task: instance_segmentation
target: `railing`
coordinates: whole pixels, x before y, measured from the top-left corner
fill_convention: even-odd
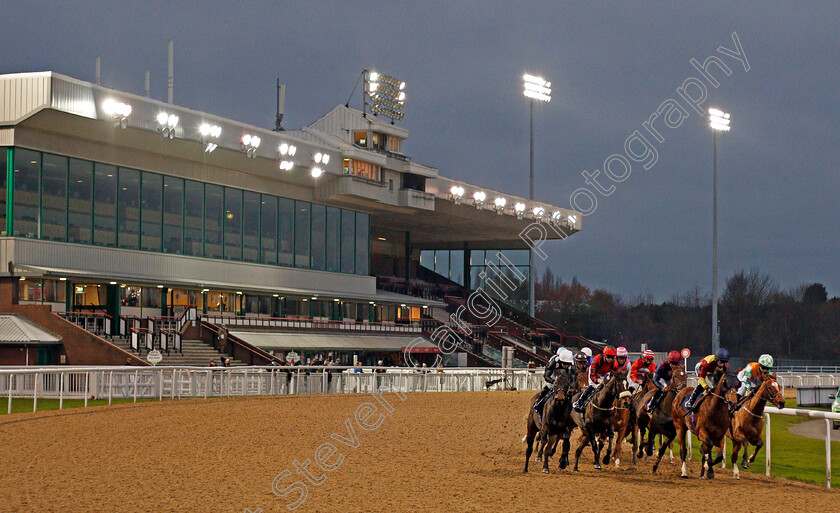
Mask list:
[[[60,398],[59,409],[63,408],[63,399],[85,399],[85,407],[89,399],[129,399],[196,398],[217,396],[276,395],[333,393],[373,393],[384,385],[399,392],[430,392],[508,390],[514,389],[535,390],[542,387],[542,374],[534,371],[519,369],[476,368],[427,369],[367,367],[261,366],[230,368],[204,367],[99,367],[24,367],[0,369],[0,397],[7,397],[10,413],[13,398],[34,398],[33,411],[37,410],[38,398]]]
[[[85,330],[100,336],[111,334],[111,327],[112,317],[106,314],[100,313],[70,312],[54,312],[59,316],[70,322],[75,324]]]
[[[173,330],[161,330],[159,334],[159,341],[158,348],[168,354],[172,351],[180,353],[182,352],[182,336],[179,330],[171,329]]]
[[[840,413],[788,408],[780,409],[770,406],[764,408],[765,414],[765,475],[771,477],[771,422],[770,413],[791,416],[801,416],[819,419],[824,419],[825,425],[825,457],[826,479],[826,488],[831,488],[831,443],[832,421],[840,421]]]
[[[136,316],[124,315],[120,315],[119,320],[119,328],[118,332],[121,337],[126,338],[131,338],[132,329],[137,329],[142,327],[142,319]]]
[[[243,317],[214,314],[199,314],[198,317],[203,321],[214,324],[235,327],[257,327],[326,330],[372,332],[405,333],[419,333],[423,330],[419,323],[410,325],[406,324],[395,324],[372,322],[344,321],[330,320],[259,317]]]
[[[151,351],[155,349],[154,344],[154,333],[145,328],[130,328],[130,348],[136,352],[141,353],[141,349],[146,349],[147,351]]]

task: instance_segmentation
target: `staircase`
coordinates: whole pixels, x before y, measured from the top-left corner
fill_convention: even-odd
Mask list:
[[[182,353],[173,351],[168,354],[161,352],[163,359],[157,366],[185,366],[208,367],[211,361],[217,366],[221,366],[221,357],[225,356],[214,348],[200,340],[182,340]],[[119,337],[108,338],[108,340],[119,347],[133,354],[135,354],[131,348],[128,341]],[[245,366],[246,364],[238,360],[231,358],[230,365],[232,367]],[[141,358],[145,359],[146,351],[143,349]]]

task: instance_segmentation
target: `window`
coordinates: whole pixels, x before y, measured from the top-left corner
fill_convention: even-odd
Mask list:
[[[279,265],[294,266],[295,223],[295,209],[294,200],[283,198],[279,198],[278,223],[279,221],[278,257]]]
[[[93,242],[92,234],[93,194],[93,162],[85,161],[71,158],[69,162],[68,241],[72,242],[89,244]]]
[[[453,281],[461,285],[464,285],[464,250],[450,250],[450,274],[449,278]]]
[[[367,275],[369,271],[369,224],[368,215],[363,213],[358,212],[355,214],[356,220],[355,245],[355,273],[361,275]]]
[[[341,272],[346,273],[354,273],[355,269],[355,212],[347,210],[342,210],[341,215]]]
[[[44,153],[42,172],[41,225],[41,238],[45,240],[65,241],[67,233],[67,192],[68,158]]]
[[[381,170],[380,166],[371,163],[353,159],[345,159],[345,172],[366,179],[379,182],[381,181]]]
[[[6,213],[7,207],[6,202],[7,172],[7,153],[8,149],[0,146],[0,235],[4,236],[7,235],[6,230]]]
[[[408,173],[402,174],[402,188],[407,189],[411,189],[425,192],[425,186],[426,178],[422,176],[414,174]]]
[[[364,148],[368,147],[368,131],[354,131],[354,144],[359,147]]]
[[[141,249],[151,251],[161,252],[162,248],[162,175],[144,172],[142,175],[142,190],[141,203],[142,207],[141,224]]]
[[[225,247],[224,256],[225,259],[242,260],[242,197],[243,191],[237,189],[225,188],[225,200],[224,243]]]
[[[118,211],[118,243],[120,248],[139,249],[140,209],[140,171],[120,167],[119,172]]]
[[[261,241],[261,262],[265,264],[277,264],[277,197],[268,195],[262,195],[261,200],[261,214],[260,219]]]
[[[326,266],[325,252],[326,220],[326,207],[323,205],[312,204],[311,235],[311,245],[312,261],[311,268],[317,270],[325,270]]]
[[[295,266],[308,268],[310,264],[310,203],[301,201],[295,201]]]
[[[387,143],[387,135],[377,132],[372,132],[371,141],[371,149],[381,151],[385,151]]]
[[[446,278],[449,278],[449,250],[437,250],[435,256],[435,272],[440,275]]]
[[[402,147],[403,149],[403,139],[398,137],[390,136],[388,139],[388,151],[395,153],[402,154],[403,152]]]
[[[243,211],[243,259],[247,262],[260,262],[260,195],[257,193],[245,191],[243,200],[244,204]]]
[[[117,170],[115,166],[96,163],[94,175],[94,245],[116,247],[116,210],[117,188]]]
[[[15,152],[14,159],[14,189],[14,224],[15,236],[30,237],[34,238],[38,237],[39,221],[39,209],[41,153],[18,148]]]
[[[204,231],[205,239],[205,256],[213,258],[222,258],[222,230],[224,215],[224,192],[223,187],[216,185],[206,184],[205,189],[205,227]]]
[[[326,232],[326,270],[332,272],[340,272],[340,259],[341,209],[333,207],[327,207]]]
[[[204,183],[187,180],[184,183],[184,230],[185,244],[184,246],[185,254],[196,256],[204,256]]]
[[[184,179],[165,176],[163,186],[163,251],[167,253],[183,254],[184,230]]]

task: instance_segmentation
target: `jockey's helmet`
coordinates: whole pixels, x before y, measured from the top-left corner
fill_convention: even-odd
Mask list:
[[[715,354],[715,358],[719,361],[723,363],[727,363],[729,360],[730,356],[728,350],[724,348],[720,348]]]
[[[668,352],[668,362],[673,363],[679,364],[681,359],[681,356],[679,352],[675,350]]]
[[[642,354],[642,358],[650,360],[653,360],[655,355],[654,354],[652,350],[645,350]]]
[[[758,362],[762,369],[766,371],[773,368],[774,364],[774,361],[771,355],[767,354],[763,354],[759,357]]]

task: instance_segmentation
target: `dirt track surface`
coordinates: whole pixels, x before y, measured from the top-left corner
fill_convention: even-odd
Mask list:
[[[820,440],[825,440],[825,421],[822,419],[794,424],[788,428],[791,433],[797,435]],[[831,441],[840,441],[840,431],[832,429],[831,432]]]
[[[524,417],[531,392],[408,394],[403,402],[390,396],[393,409],[374,430],[361,429],[353,414],[362,403],[380,404],[369,395],[190,400],[12,415],[0,420],[0,511],[205,512],[282,512],[299,494],[295,491],[282,498],[272,493],[272,480],[286,468],[293,474],[279,482],[279,491],[304,477],[295,473],[294,461],[313,460],[316,449],[327,441],[333,443],[345,458],[337,469],[325,474],[312,463],[309,468],[315,478],[324,478],[321,485],[308,484],[308,495],[296,511],[395,512],[582,511],[603,513],[645,511],[707,511],[713,502],[715,511],[840,511],[840,492],[812,485],[743,473],[739,482],[733,480],[729,469],[719,471],[714,481],[699,480],[697,461],[689,463],[692,480],[679,479],[679,466],[667,464],[667,454],[659,474],[652,477],[649,464],[640,463],[633,467],[627,453],[622,462],[625,468],[594,471],[590,449],[582,453],[580,474],[558,470],[555,457],[550,476],[540,473],[541,464],[532,463],[530,474],[522,475],[524,460]],[[343,422],[350,418],[358,447],[352,448],[330,437],[331,433],[352,438]],[[338,454],[325,460],[325,464],[337,465]],[[374,413],[367,420],[371,426],[380,414]]]

